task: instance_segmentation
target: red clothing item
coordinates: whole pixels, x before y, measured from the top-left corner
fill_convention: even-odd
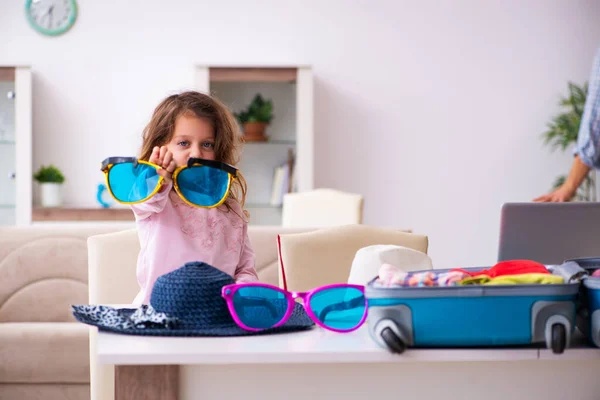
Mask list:
[[[462,272],[473,277],[483,275],[489,276],[491,278],[500,276],[524,274],[529,273],[536,273],[551,274],[543,264],[530,260],[506,260],[498,263],[489,269],[477,271],[468,271],[461,269],[453,269],[452,271]]]

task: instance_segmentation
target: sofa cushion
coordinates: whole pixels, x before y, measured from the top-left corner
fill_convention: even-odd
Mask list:
[[[0,323],[0,383],[89,383],[89,327],[83,324],[65,322],[67,323]]]
[[[6,384],[0,383],[0,399],[36,400],[90,400],[90,384],[28,384],[17,383]]]
[[[250,225],[248,231],[250,241],[255,253],[255,266],[260,282],[271,284],[277,286],[279,283],[279,270],[277,238],[278,234],[283,233],[295,233],[306,232],[315,230],[315,228],[283,228],[279,226],[254,226]]]
[[[120,227],[110,225],[99,227],[81,227],[77,226],[63,227],[0,227],[0,322],[75,322],[70,311],[70,304],[88,302],[88,293],[87,238],[91,235],[115,231]],[[46,304],[46,308],[32,307],[36,304]]]
[[[355,224],[321,229],[313,232],[293,233],[287,233],[280,235],[281,264],[283,268],[283,274],[279,275],[279,284],[283,287],[287,284],[287,290],[301,292],[308,291],[320,286],[347,282],[349,277],[353,260],[358,250],[371,245],[386,244],[406,247],[427,254],[428,246],[428,236],[410,233],[394,229]]]

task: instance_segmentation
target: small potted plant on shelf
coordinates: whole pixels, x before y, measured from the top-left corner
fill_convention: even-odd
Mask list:
[[[265,132],[267,125],[273,120],[272,107],[272,101],[263,99],[261,95],[257,94],[249,105],[247,109],[235,114],[236,117],[243,127],[245,141],[266,141],[267,139]]]
[[[64,176],[60,170],[53,165],[46,166],[41,166],[39,170],[33,176],[36,181],[40,184],[41,190],[41,203],[43,207],[59,207],[62,203],[62,192],[61,194],[62,185],[65,180]]]

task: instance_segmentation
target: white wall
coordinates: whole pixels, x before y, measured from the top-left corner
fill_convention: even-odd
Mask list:
[[[539,137],[569,79],[580,83],[588,77],[595,47],[600,45],[600,3],[593,1],[536,0],[456,1],[343,0],[261,1],[232,0],[210,1],[175,0],[103,1],[79,0],[80,16],[73,30],[63,37],[48,38],[38,35],[26,24],[22,1],[0,0],[0,64],[32,64],[34,71],[34,167],[51,162],[66,170],[66,202],[93,205],[101,160],[108,155],[133,154],[138,148],[140,132],[158,101],[169,92],[193,86],[194,64],[312,64],[315,76],[316,184],[365,194],[365,223],[409,228],[430,235],[432,257],[438,267],[493,263],[496,256],[499,210],[504,201],[526,201],[546,191],[555,176],[568,170],[569,156],[552,153],[543,147]]]

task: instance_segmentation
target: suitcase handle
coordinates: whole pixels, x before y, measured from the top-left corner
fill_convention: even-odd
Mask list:
[[[581,267],[585,269],[598,268],[600,268],[600,257],[584,257],[582,258],[577,258],[565,260],[564,263],[571,261],[576,263]]]

